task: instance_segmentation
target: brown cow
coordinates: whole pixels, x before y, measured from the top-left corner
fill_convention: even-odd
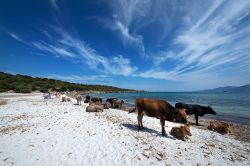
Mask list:
[[[190,133],[190,129],[188,125],[184,125],[184,126],[177,127],[173,127],[170,132],[170,134],[178,139],[185,141],[185,138],[187,138],[187,136],[192,136],[191,131]]]
[[[86,107],[86,112],[103,112],[104,106],[102,105],[97,105],[93,104]]]
[[[112,107],[114,108],[118,108],[121,109],[123,104],[124,104],[124,101],[122,100],[114,100],[113,103]]]
[[[160,121],[162,129],[162,135],[166,135],[165,128],[165,120],[172,121],[175,119],[176,121],[178,116],[178,120],[183,123],[187,123],[187,119],[186,116],[182,116],[185,114],[180,114],[178,110],[170,104],[164,100],[160,100],[141,98],[139,98],[135,100],[135,104],[138,114],[137,118],[138,122],[138,128],[141,130],[143,128],[142,119],[144,114],[150,117],[155,117],[159,119],[160,119]]]
[[[108,109],[111,108],[111,103],[110,102],[106,102],[105,104],[104,102],[104,109]]]

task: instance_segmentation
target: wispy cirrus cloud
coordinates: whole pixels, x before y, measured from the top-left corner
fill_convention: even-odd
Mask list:
[[[100,83],[104,84],[105,82],[110,83],[113,81],[110,76],[104,75],[62,75],[54,74],[50,74],[45,76],[46,78],[57,79],[67,81],[78,83],[89,83],[87,84],[91,83],[94,84],[92,83],[97,83],[101,84]]]
[[[62,28],[54,27],[52,31],[53,31],[54,36],[50,35],[49,31],[45,34],[44,34],[47,39],[46,41],[40,41],[42,40],[27,42],[25,41],[16,35],[13,38],[20,42],[24,42],[42,53],[48,53],[56,57],[61,57],[79,60],[82,64],[86,64],[89,68],[98,72],[102,72],[106,74],[117,75],[127,76],[133,73],[138,69],[134,65],[133,67],[129,59],[125,58],[121,55],[117,56],[114,56],[110,58],[106,58],[106,57],[98,54],[98,52],[86,44],[80,38],[74,37]]]
[[[16,34],[11,32],[8,32],[9,35],[14,39],[25,44],[26,44],[26,42]]]
[[[106,1],[103,1],[108,4],[112,11],[112,17],[108,18],[97,18],[98,21],[105,27],[111,30],[118,32],[123,42],[131,46],[135,46],[139,49],[139,54],[143,56],[146,56],[145,51],[145,49],[143,41],[143,36],[137,33],[137,28],[142,25],[141,19],[147,15],[149,11],[151,2],[150,0],[134,0],[136,1],[130,0],[126,1],[120,0],[115,1],[110,0]],[[135,23],[138,25],[131,25]]]
[[[74,57],[77,55],[73,55],[75,54],[62,47],[58,46],[54,46],[54,45],[43,42],[34,41],[36,42],[32,42],[32,44],[36,49],[50,53],[55,56],[58,57]]]
[[[213,79],[213,74],[226,75],[229,73],[233,73],[240,72],[245,69],[247,62],[249,65],[250,45],[249,46],[250,38],[250,22],[245,20],[250,16],[250,1],[212,1],[208,6],[200,6],[202,9],[198,13],[196,5],[188,9],[185,13],[183,26],[178,33],[173,39],[170,49],[169,48],[165,51],[161,51],[156,56],[152,57],[156,66],[162,65],[163,66],[172,61],[178,62],[174,67],[161,70],[154,70],[154,75],[151,70],[147,71],[141,74],[144,77],[157,78],[172,80],[171,79],[179,80],[178,79],[186,80],[196,74],[201,76],[202,74],[209,75]],[[219,81],[219,77],[216,77],[215,81]]]
[[[73,60],[77,60],[81,62],[81,64],[87,65],[89,68],[97,72],[112,75],[118,75],[127,76],[135,72],[137,69],[137,67],[131,65],[130,59],[126,58],[121,55],[113,56],[110,58],[100,55],[96,50],[92,48],[82,40],[79,36],[73,35],[68,31],[61,26],[51,26],[51,28],[46,30],[43,29],[39,31],[44,35],[44,40],[38,39],[40,40],[31,41],[27,42],[15,34],[10,32],[9,35],[18,41],[25,43],[39,51],[44,54],[48,53],[53,56],[58,57],[69,58]],[[62,14],[56,0],[50,0],[52,7],[59,13],[58,17]]]
[[[57,3],[57,0],[50,0],[50,2],[53,8],[57,11],[59,11],[59,7]]]

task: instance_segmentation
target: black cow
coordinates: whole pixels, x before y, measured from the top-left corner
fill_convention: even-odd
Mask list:
[[[92,96],[91,101],[94,102],[95,104],[99,103],[97,104],[102,104],[102,98],[97,96],[93,97]]]
[[[89,103],[91,99],[91,98],[88,94],[85,98],[84,103]]]
[[[198,125],[198,116],[202,116],[201,117],[205,115],[206,114],[211,114],[216,115],[216,112],[209,106],[203,106],[196,104],[188,104],[180,103],[176,103],[175,106],[178,109],[185,109],[185,112],[189,115],[195,114],[193,115],[195,115],[196,125]]]
[[[119,99],[117,98],[109,98],[105,101],[108,102],[112,105],[110,106],[113,107],[114,101]]]

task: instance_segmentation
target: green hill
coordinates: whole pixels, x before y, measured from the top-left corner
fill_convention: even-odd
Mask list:
[[[14,75],[2,72],[0,72],[0,92],[5,92],[11,90],[12,90],[17,93],[29,93],[33,91],[48,92],[48,90],[59,91],[61,92],[66,91],[93,91],[114,92],[133,91],[135,90],[124,89],[110,86],[100,85],[94,85],[80,84],[67,82],[59,80],[44,78],[34,78],[30,76],[22,75],[18,74]]]

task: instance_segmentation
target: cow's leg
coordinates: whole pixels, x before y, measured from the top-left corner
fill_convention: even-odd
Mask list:
[[[138,129],[141,130],[142,129],[141,126],[141,116],[138,112],[137,121],[138,119]]]
[[[143,114],[141,114],[141,129],[143,129],[143,125],[142,121],[143,117]]]
[[[166,135],[165,128],[165,120],[164,119],[160,119],[160,121],[162,129],[162,135],[165,136]]]
[[[198,123],[198,116],[199,115],[195,114],[196,125],[200,125]]]

